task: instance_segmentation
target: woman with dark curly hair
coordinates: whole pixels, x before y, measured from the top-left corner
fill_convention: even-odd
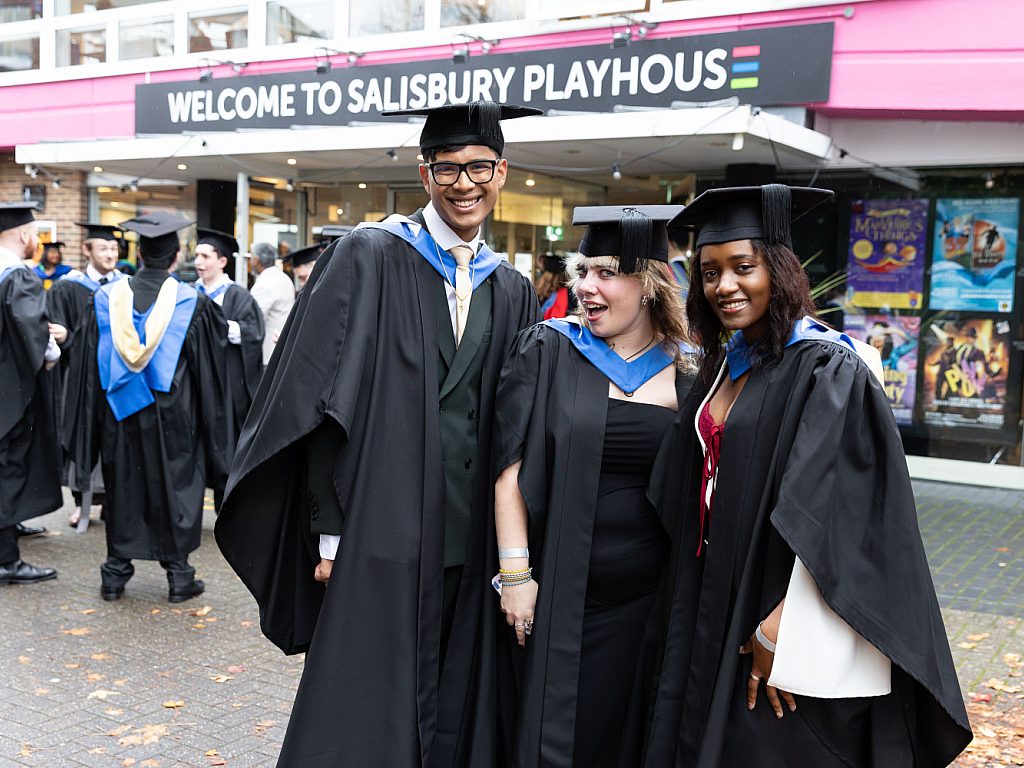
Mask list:
[[[639,761],[656,646],[654,602],[669,550],[666,534],[645,496],[654,455],[693,377],[679,346],[685,335],[684,307],[667,261],[666,223],[681,206],[653,206],[576,208],[573,222],[588,224],[578,255],[569,260],[570,287],[580,300],[579,318],[548,320],[522,332],[503,369],[497,397],[495,516],[500,565],[501,605],[510,631],[525,650],[520,685],[501,687],[503,696],[518,688],[512,764],[520,768],[572,768],[635,767]]]
[[[699,376],[661,449],[652,474],[650,497],[672,535],[672,575],[659,680],[645,759],[647,767],[752,768],[783,766],[901,768],[946,766],[970,740],[971,735],[917,525],[914,500],[899,433],[876,372],[862,358],[866,347],[816,320],[807,278],[791,246],[791,220],[831,197],[827,190],[768,185],[705,191],[673,223],[697,229],[687,313],[691,334],[700,348]]]

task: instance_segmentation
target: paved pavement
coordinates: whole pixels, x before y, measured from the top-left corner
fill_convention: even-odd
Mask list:
[[[83,536],[71,532],[63,510],[41,519],[52,531],[45,537],[22,541],[22,554],[28,562],[59,567],[59,579],[30,587],[0,587],[0,766],[139,768],[222,765],[238,768],[274,766],[301,669],[302,657],[285,657],[260,635],[254,602],[218,553],[212,534],[213,516],[206,515],[202,548],[191,558],[208,587],[205,595],[176,607],[168,604],[165,574],[157,563],[140,562],[122,600],[109,604],[99,598],[99,565],[105,553],[103,523],[94,523]],[[1024,650],[1024,494],[917,482],[921,524],[963,689],[993,695],[993,704],[1004,708],[1024,706],[1012,688],[1024,688],[1019,659]],[[994,681],[1012,692],[990,687]]]

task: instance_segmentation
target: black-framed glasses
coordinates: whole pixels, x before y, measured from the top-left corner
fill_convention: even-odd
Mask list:
[[[475,184],[484,184],[490,182],[493,178],[495,170],[499,160],[491,159],[472,160],[466,163],[458,163],[442,161],[426,164],[435,183],[441,186],[450,186],[456,184],[461,175],[465,173],[468,179]]]

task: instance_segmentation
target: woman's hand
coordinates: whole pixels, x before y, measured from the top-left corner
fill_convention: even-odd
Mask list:
[[[49,333],[54,337],[54,339],[58,344],[62,344],[67,340],[68,334],[68,330],[65,326],[52,322],[48,324]]]
[[[790,692],[768,685],[773,666],[775,653],[767,649],[757,638],[755,632],[740,649],[740,654],[753,654],[751,673],[747,681],[747,702],[748,710],[753,710],[756,705],[757,692],[761,682],[764,681],[768,700],[777,718],[781,719],[784,714],[780,694],[791,712],[796,710],[795,699]],[[772,644],[777,641],[780,623],[785,600],[784,599],[760,625],[761,630],[767,640]]]
[[[518,643],[521,647],[525,647],[526,637],[532,630],[538,590],[538,585],[536,581],[531,580],[523,584],[515,586],[502,586],[500,602],[501,609],[506,615],[506,621],[515,631]]]

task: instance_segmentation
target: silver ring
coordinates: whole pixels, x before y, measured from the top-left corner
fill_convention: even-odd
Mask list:
[[[524,622],[524,626],[528,629],[532,629],[532,628],[534,624],[533,620],[528,620]]]
[[[515,623],[514,626],[515,629],[520,629],[525,628],[526,625],[522,623]]]
[[[760,682],[761,678],[754,674],[752,672],[749,677],[756,682]]]

